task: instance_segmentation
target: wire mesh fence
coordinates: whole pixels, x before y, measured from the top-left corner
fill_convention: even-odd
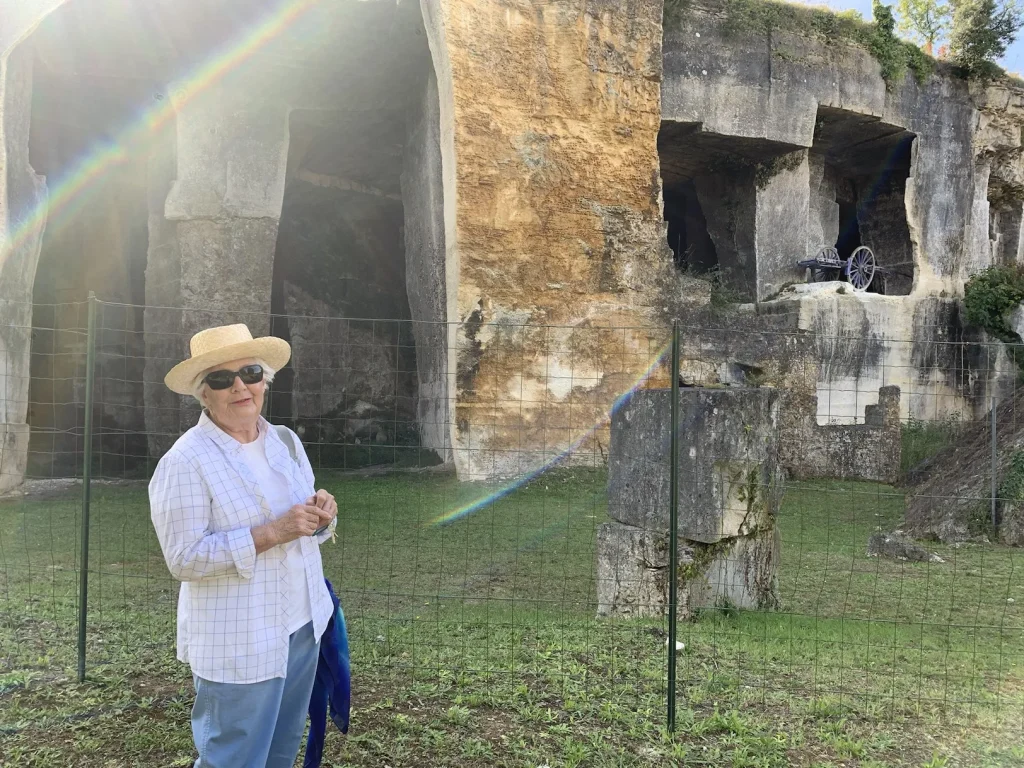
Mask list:
[[[926,718],[1018,728],[1024,715],[1024,624],[1018,511],[1024,474],[1018,434],[1016,376],[1001,347],[976,341],[920,341],[780,330],[762,317],[743,324],[680,324],[676,343],[667,329],[470,322],[457,325],[318,317],[226,314],[95,303],[92,392],[88,385],[89,305],[35,306],[0,329],[6,348],[3,489],[0,505],[0,576],[5,667],[40,671],[73,660],[82,617],[89,674],[142,665],[173,650],[178,583],[170,577],[149,517],[147,482],[158,460],[199,417],[199,403],[166,391],[162,375],[186,355],[191,334],[204,327],[244,321],[257,334],[272,331],[290,340],[293,358],[268,389],[263,414],[298,433],[320,486],[336,495],[340,513],[336,539],[321,546],[325,574],[338,590],[349,624],[357,689],[385,692],[432,685],[498,707],[515,700],[542,726],[596,699],[607,703],[609,723],[626,707],[661,725],[673,690],[683,719],[702,708],[756,708],[770,712],[854,712],[881,723]],[[85,609],[79,594],[88,574]]]

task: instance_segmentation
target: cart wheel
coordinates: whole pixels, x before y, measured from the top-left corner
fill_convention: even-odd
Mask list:
[[[823,247],[817,252],[816,261],[822,264],[829,265],[833,265],[837,268],[840,268],[841,262],[838,251],[835,247]]]
[[[867,246],[859,246],[850,257],[847,266],[847,276],[855,291],[865,291],[871,283],[875,273],[876,265],[873,252]]]
[[[813,267],[811,270],[811,278],[812,282],[825,282],[837,280],[839,276],[839,271],[837,268],[827,267]]]

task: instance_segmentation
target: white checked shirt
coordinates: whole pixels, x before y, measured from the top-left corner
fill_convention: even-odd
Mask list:
[[[217,427],[204,411],[197,425],[183,434],[159,462],[149,487],[152,520],[169,570],[181,582],[177,622],[177,655],[198,677],[214,682],[252,683],[286,675],[289,642],[284,577],[285,548],[277,545],[257,556],[250,529],[274,519],[267,501],[244,459],[242,445]],[[267,459],[271,467],[287,479],[292,504],[302,503],[315,493],[313,470],[298,438],[292,433],[297,462],[267,420],[260,418],[259,431],[265,434]],[[332,536],[335,522],[316,539],[304,537],[300,539],[316,640],[322,636],[334,608],[324,581],[319,544]]]

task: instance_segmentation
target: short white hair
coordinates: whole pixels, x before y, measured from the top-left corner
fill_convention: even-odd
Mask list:
[[[204,405],[202,396],[206,385],[205,380],[205,376],[212,371],[220,368],[218,366],[205,371],[197,376],[192,387],[194,398],[202,405]],[[263,381],[269,385],[273,381],[276,371],[261,359],[256,359],[255,363],[260,365],[263,369],[264,373]]]

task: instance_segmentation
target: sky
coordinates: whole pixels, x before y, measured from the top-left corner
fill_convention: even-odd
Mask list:
[[[851,10],[856,10],[869,22],[872,18],[872,0],[810,0],[807,5],[821,6],[826,5],[836,11]],[[1006,55],[999,62],[1002,67],[1011,73],[1024,74],[1024,30],[1022,30],[1014,44],[1008,48]],[[882,0],[889,5],[896,6],[896,0]]]

